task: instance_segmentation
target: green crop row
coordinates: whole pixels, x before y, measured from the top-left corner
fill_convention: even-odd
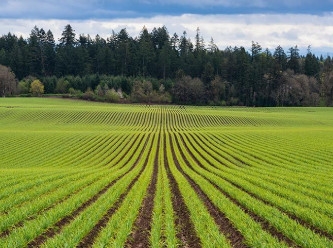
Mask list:
[[[229,162],[221,159],[222,155],[218,156],[218,153],[230,154],[236,156],[249,166],[243,168],[242,172],[234,168],[236,171],[234,172],[226,167],[225,169],[230,171],[230,172],[247,180],[253,184],[265,188],[269,192],[274,192],[274,194],[284,197],[284,199],[294,201],[298,205],[310,208],[310,212],[314,210],[321,212],[328,215],[332,216],[331,205],[324,202],[319,203],[315,201],[321,196],[317,195],[312,196],[306,196],[302,194],[295,197],[295,193],[296,194],[303,189],[294,184],[289,185],[284,182],[287,177],[291,178],[290,175],[284,177],[284,180],[279,180],[274,173],[269,177],[265,167],[261,166],[260,170],[252,170],[256,163],[259,164],[263,162],[259,160],[250,160],[246,158],[243,158],[243,154],[239,154],[235,155],[238,150],[236,148],[232,153],[225,148],[220,149],[215,153],[213,148],[208,151],[200,144],[206,144],[202,138],[200,141],[196,140],[194,135],[194,139],[191,139],[192,143],[197,143],[196,147],[201,147],[201,149],[214,158],[212,163],[217,163],[214,161],[218,161],[222,163],[226,163],[232,166]],[[329,196],[326,197],[330,198]]]
[[[289,218],[274,207],[275,206],[285,207],[290,206],[287,201],[278,201],[277,196],[271,195],[271,199],[273,206],[267,205],[263,202],[253,197],[234,185],[235,184],[249,191],[256,191],[253,185],[247,187],[246,181],[243,180],[237,176],[227,172],[227,170],[221,172],[221,165],[219,169],[215,168],[216,162],[208,161],[209,156],[204,155],[204,151],[196,152],[193,148],[191,142],[186,142],[186,145],[196,159],[200,159],[200,163],[198,166],[194,167],[198,173],[204,175],[218,186],[224,191],[238,201],[242,205],[268,221],[278,230],[297,243],[306,247],[326,247],[330,247],[333,243],[322,237],[315,234],[310,230]],[[317,223],[321,228],[325,228],[333,222],[324,221]],[[269,193],[267,191],[258,188],[256,192],[262,196]],[[312,219],[316,217],[316,214],[312,213]],[[305,211],[298,214],[309,214]],[[186,158],[190,160],[190,157]],[[191,163],[195,164],[197,163],[193,162]]]
[[[77,246],[110,247],[130,246],[135,238],[135,234],[141,230],[139,225],[146,202],[145,197],[152,197],[151,222],[143,228],[146,240],[151,247],[179,247],[191,245],[201,247],[230,247],[239,245],[249,247],[333,247],[333,165],[333,125],[332,110],[328,108],[226,108],[216,107],[140,105],[111,104],[55,99],[42,99],[0,98],[0,247],[24,247],[34,245],[46,247],[73,247]],[[153,175],[156,179],[154,198],[148,194]],[[181,213],[177,204],[181,204]]]
[[[11,234],[3,240],[0,240],[0,245],[2,244],[6,246],[17,245],[21,245],[32,240],[32,239],[41,234],[47,227],[51,227],[59,218],[64,217],[72,212],[86,201],[98,193],[101,189],[114,180],[128,172],[128,170],[132,167],[134,162],[138,159],[139,154],[136,156],[132,156],[130,154],[132,163],[124,163],[128,160],[124,160],[116,166],[119,167],[114,169],[114,173],[105,173],[105,171],[101,171],[100,174],[95,173],[91,181],[95,182],[88,187],[84,188],[82,193],[72,195],[65,200],[62,204],[57,205],[50,209],[42,215],[38,215],[32,220],[24,222],[22,227],[15,229],[12,234]],[[143,143],[141,143],[138,149],[143,149]],[[35,231],[29,231],[29,235],[26,232],[31,229]],[[64,190],[68,189],[69,187],[65,187]],[[33,204],[30,208],[33,210]],[[89,182],[85,182],[86,185]],[[79,188],[83,186],[81,185]]]
[[[122,193],[124,193],[129,184],[133,181],[136,176],[138,176],[141,170],[145,165],[143,163],[146,154],[149,149],[145,149],[144,153],[138,165],[123,178],[107,191],[95,202],[82,212],[68,225],[63,229],[61,233],[53,238],[48,240],[45,244],[45,246],[50,247],[62,247],[65,245],[72,247],[78,244],[82,240],[84,236],[88,234],[90,230],[94,227],[112,205],[118,200]],[[142,153],[141,149],[136,151],[137,156],[133,156],[133,159],[127,164],[133,165],[137,157]],[[125,199],[129,197],[128,194]],[[141,173],[145,173],[145,170]]]
[[[154,207],[152,219],[151,242],[151,246],[156,248],[163,247],[178,247],[179,241],[176,236],[177,231],[174,225],[175,217],[173,211],[172,202],[171,198],[172,198],[169,179],[168,178],[165,166],[165,159],[166,147],[164,147],[164,137],[163,133],[160,137],[158,160],[158,172],[157,186],[156,193],[154,201]]]
[[[240,232],[244,235],[245,241],[249,246],[254,247],[286,247],[286,245],[277,241],[277,240],[264,230],[263,230],[261,226],[242,210],[239,206],[235,205],[232,201],[218,190],[215,187],[210,181],[205,178],[207,174],[195,173],[198,171],[203,171],[200,167],[190,155],[189,153],[192,149],[188,144],[184,144],[180,141],[180,137],[176,134],[174,138],[174,149],[178,150],[182,155],[178,155],[178,161],[181,161],[182,168],[203,190],[207,194],[210,199],[226,216]],[[200,159],[200,157],[196,155],[196,159]],[[185,161],[191,165],[189,167]],[[202,160],[200,161],[203,163],[205,162]]]
[[[167,150],[166,154],[168,163],[172,174],[174,176],[180,191],[189,210],[194,227],[197,234],[200,239],[202,246],[207,247],[230,247],[230,244],[224,235],[220,233],[219,229],[218,227],[202,202],[194,190],[184,176],[177,170],[175,162],[177,158],[173,157],[171,149],[171,145],[174,141],[169,139],[169,135],[166,135],[166,142]],[[179,151],[175,150],[174,151],[177,155]]]

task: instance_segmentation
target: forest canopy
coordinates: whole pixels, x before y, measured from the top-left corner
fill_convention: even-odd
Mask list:
[[[5,67],[17,77],[16,88],[11,80],[11,87],[2,86],[2,95],[15,94],[28,94],[32,81],[39,80],[43,85],[45,94],[67,94],[93,100],[122,101],[157,103],[195,104],[261,106],[331,106],[333,102],[333,59],[329,56],[323,58],[312,53],[310,45],[306,55],[300,55],[297,45],[286,50],[279,45],[272,51],[261,47],[260,43],[252,41],[248,49],[241,47],[228,47],[222,50],[215,44],[213,38],[208,42],[203,40],[199,27],[193,40],[185,33],[170,35],[165,26],[154,28],[150,32],[144,27],[137,37],[131,37],[124,27],[117,33],[113,32],[105,39],[97,35],[93,37],[83,34],[78,35],[69,23],[64,28],[60,39],[56,41],[51,30],[46,31],[35,26],[27,39],[9,33],[0,37],[0,64],[3,71]]]

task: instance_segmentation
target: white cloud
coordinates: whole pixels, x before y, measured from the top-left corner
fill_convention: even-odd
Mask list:
[[[134,18],[106,20],[21,20],[12,20],[0,19],[0,34],[5,34],[11,32],[26,38],[29,36],[31,30],[35,25],[46,30],[50,29],[53,33],[57,40],[60,37],[65,25],[71,24],[77,34],[89,34],[93,37],[97,34],[105,38],[109,37],[113,30],[118,33],[122,28],[126,28],[129,34],[133,37],[137,37],[144,26],[150,31],[155,27],[160,27],[165,25],[171,35],[176,32],[180,37],[185,30],[193,42],[198,26],[201,34],[207,45],[212,37],[221,50],[229,46],[243,46],[249,50],[252,41],[258,42],[263,48],[273,49],[279,45],[287,49],[298,44],[304,54],[309,44],[313,49],[333,53],[333,14],[328,14],[323,16],[284,14],[263,14],[241,15],[193,15],[187,14],[179,16],[156,16],[152,18]]]
[[[198,0],[181,0],[183,1],[175,0],[139,0],[143,3],[154,3],[159,2],[157,3],[168,5],[172,4],[181,5],[201,7],[221,6],[226,7],[240,7],[243,9],[251,7],[256,7],[260,8],[273,7],[281,8],[282,6],[289,7],[294,7],[308,5],[313,6],[317,2],[314,0],[269,0],[271,1],[263,0],[254,0],[250,1],[246,0],[204,0],[206,1]],[[328,4],[333,2],[332,0],[321,0],[321,3]]]

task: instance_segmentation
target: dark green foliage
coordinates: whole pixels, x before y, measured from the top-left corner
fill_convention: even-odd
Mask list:
[[[132,38],[124,28],[117,33],[113,32],[105,39],[97,35],[93,38],[88,35],[81,34],[77,37],[74,29],[68,24],[64,28],[59,42],[55,42],[52,32],[44,30],[35,26],[27,40],[9,33],[0,37],[0,64],[11,68],[19,81],[30,75],[39,79],[44,85],[46,94],[74,92],[83,92],[87,99],[96,100],[92,95],[96,95],[96,89],[99,85],[103,88],[114,89],[109,95],[110,101],[114,101],[115,92],[120,89],[123,94],[135,99],[133,92],[137,91],[136,82],[151,82],[153,97],[148,98],[148,102],[154,99],[170,99],[170,94],[175,103],[188,104],[210,104],[259,106],[300,105],[316,105],[324,103],[330,105],[333,101],[332,79],[333,69],[331,58],[316,57],[309,49],[305,57],[300,56],[298,46],[290,47],[287,55],[282,47],[278,46],[272,54],[268,49],[263,49],[258,42],[253,42],[250,48],[238,47],[229,47],[221,51],[215,44],[212,37],[207,47],[198,29],[193,43],[185,31],[180,37],[176,33],[170,36],[165,26],[154,29],[150,32],[144,27],[138,37]],[[301,98],[295,94],[295,90],[291,91],[286,87],[295,87],[304,93]],[[169,94],[162,97],[160,89],[162,85],[163,93]],[[20,87],[25,92],[23,82]]]
[[[311,53],[310,48],[309,46],[308,52],[305,58],[304,63],[304,73],[308,76],[312,76],[318,78],[319,78],[320,67],[320,63],[318,59],[315,55]]]
[[[300,59],[299,50],[297,46],[289,48],[289,55],[287,65],[288,68],[292,70],[296,73],[300,73],[301,69],[300,63],[299,61]]]

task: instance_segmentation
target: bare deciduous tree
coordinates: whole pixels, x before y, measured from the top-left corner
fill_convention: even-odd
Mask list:
[[[289,69],[283,72],[281,77],[279,81],[279,85],[276,91],[275,95],[277,106],[318,106],[320,103],[320,97],[319,92],[320,94],[319,84],[316,78],[312,77],[308,77],[307,75],[303,74],[296,74],[291,70]]]
[[[2,65],[0,65],[0,93],[2,97],[4,97],[8,95],[13,95],[16,91],[17,86],[17,82],[15,76],[15,75],[11,70],[10,68]]]
[[[333,72],[331,71],[330,71],[326,73],[323,73],[322,78],[322,94],[324,95],[327,107],[328,106],[332,106],[333,104]]]

